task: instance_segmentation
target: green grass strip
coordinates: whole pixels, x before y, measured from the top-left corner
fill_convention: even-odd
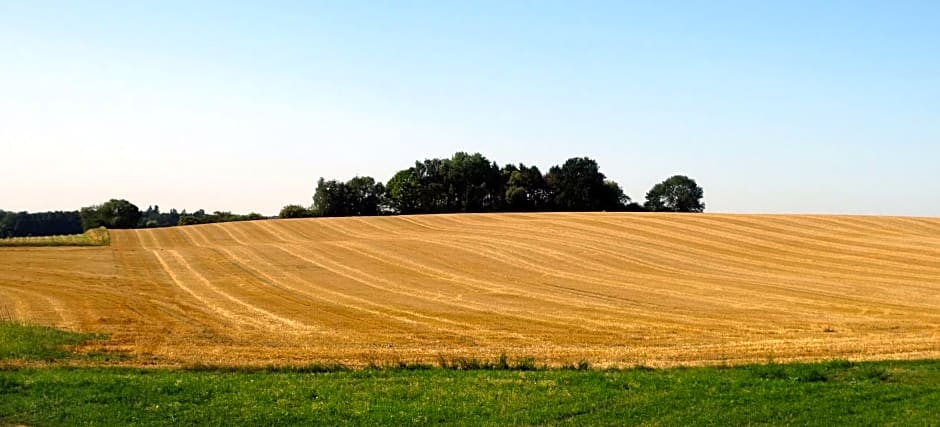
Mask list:
[[[0,360],[51,361],[68,359],[74,356],[68,347],[84,343],[93,340],[105,338],[96,334],[76,333],[45,326],[29,325],[17,322],[3,321],[0,324]]]
[[[940,361],[927,361],[751,365],[729,368],[632,369],[615,371],[587,370],[534,370],[372,369],[325,372],[247,372],[198,370],[144,370],[120,368],[44,368],[0,371],[0,424],[55,425],[370,425],[778,425],[933,425],[940,413]]]
[[[29,237],[17,237],[0,239],[0,247],[43,247],[66,246],[106,246],[110,245],[110,237],[106,228],[102,228],[89,229],[84,234]]]

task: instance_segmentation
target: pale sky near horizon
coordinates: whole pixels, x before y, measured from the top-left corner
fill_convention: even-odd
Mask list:
[[[617,1],[443,2],[222,2],[210,1],[112,2],[0,1],[0,207],[5,210],[70,210],[116,198],[167,209],[275,213],[285,204],[310,204],[316,179],[370,175],[383,182],[418,159],[450,156],[456,151],[480,152],[499,163],[534,163],[544,171],[572,156],[589,156],[636,201],[655,183],[675,173],[690,175],[704,187],[707,212],[828,213],[940,216],[940,1],[625,2]]]

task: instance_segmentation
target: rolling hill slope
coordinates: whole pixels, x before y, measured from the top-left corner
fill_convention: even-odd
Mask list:
[[[862,359],[940,357],[940,219],[836,216],[547,213],[273,220],[142,230],[113,230],[110,248],[0,248],[0,316],[81,330],[113,333],[105,348],[131,352],[136,363],[177,364],[181,363],[244,364],[331,362],[354,364],[400,360],[433,362],[440,357],[532,356],[543,362],[564,363],[586,359],[597,365],[676,365],[843,358]]]

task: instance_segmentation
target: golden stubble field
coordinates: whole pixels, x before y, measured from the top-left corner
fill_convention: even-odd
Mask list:
[[[236,365],[339,363],[354,365],[462,357],[491,358],[501,353],[556,364],[587,360],[596,365],[687,365],[842,358],[865,359],[940,357],[940,219],[920,218],[773,215],[542,213],[273,220],[156,229],[111,231],[112,246],[84,248],[0,248],[0,316],[75,330],[109,332],[112,339],[95,349],[129,352],[132,364],[180,365],[197,363]]]

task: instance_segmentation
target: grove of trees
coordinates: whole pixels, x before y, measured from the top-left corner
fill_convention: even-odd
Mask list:
[[[399,171],[384,185],[371,177],[355,177],[347,181],[319,179],[314,192],[313,204],[309,209],[298,205],[285,205],[280,214],[281,218],[394,215],[471,212],[599,211],[647,211],[700,212],[704,211],[703,191],[692,179],[678,174],[651,188],[644,205],[633,202],[623,191],[619,184],[606,178],[595,160],[585,157],[571,158],[561,165],[551,167],[544,175],[536,166],[509,164],[501,167],[481,154],[458,152],[450,158],[416,161],[414,166]]]
[[[703,189],[692,179],[683,175],[675,175],[655,185],[647,193],[644,205],[634,202],[624,192],[619,184],[607,178],[596,161],[587,157],[575,157],[550,168],[544,173],[535,166],[509,164],[501,166],[479,153],[458,152],[449,158],[426,159],[398,172],[385,184],[367,176],[357,176],[347,181],[319,179],[314,192],[312,206],[287,205],[279,213],[280,218],[395,215],[472,212],[604,211],[704,212]],[[201,209],[191,213],[175,211],[161,212],[159,206],[150,206],[143,211],[125,199],[112,199],[99,205],[85,207],[77,211],[29,213],[0,211],[0,238],[81,233],[85,230],[102,226],[114,229],[159,227],[263,219],[262,215],[255,213],[244,215],[218,211],[209,214]]]

